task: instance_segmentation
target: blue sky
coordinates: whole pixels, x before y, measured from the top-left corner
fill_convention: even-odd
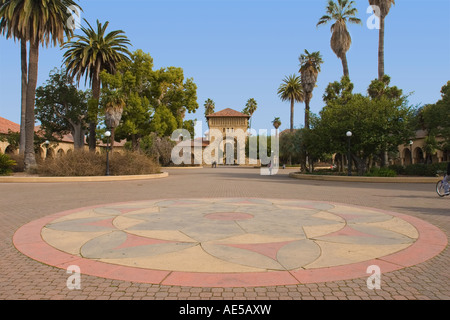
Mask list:
[[[142,49],[153,57],[155,68],[174,66],[183,68],[185,77],[192,77],[197,86],[199,108],[195,114],[188,114],[186,118],[204,120],[204,101],[209,98],[215,101],[217,111],[226,108],[231,108],[241,111],[250,97],[258,101],[258,108],[252,119],[252,127],[256,129],[271,129],[273,117],[280,117],[282,122],[281,130],[289,127],[290,107],[288,102],[282,102],[277,95],[277,89],[286,75],[297,73],[299,68],[298,56],[306,49],[310,51],[320,51],[324,60],[311,103],[311,112],[318,113],[323,107],[322,95],[328,83],[339,80],[342,75],[341,61],[335,56],[330,47],[330,24],[317,28],[316,23],[324,13],[327,0],[171,0],[81,0],[82,16],[94,25],[97,18],[102,22],[110,21],[109,30],[123,29],[133,45],[132,50]],[[412,93],[408,100],[412,106],[436,102],[440,97],[440,89],[450,78],[450,0],[397,0],[386,20],[385,51],[385,72],[392,77],[391,84],[403,89],[404,93]],[[377,77],[378,30],[370,30],[366,25],[368,0],[356,0],[355,5],[363,25],[349,25],[353,43],[347,55],[351,79],[355,86],[355,92],[365,93],[370,81]],[[0,37],[0,116],[18,123],[20,118],[20,68],[19,43]],[[52,68],[60,67],[63,53],[59,48],[42,48],[40,52],[38,85],[45,83]],[[302,127],[304,123],[304,104],[295,104],[295,127]]]

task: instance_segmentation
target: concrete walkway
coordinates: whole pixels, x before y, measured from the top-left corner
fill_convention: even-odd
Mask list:
[[[0,211],[3,217],[1,251],[3,255],[0,282],[0,299],[232,299],[449,299],[447,266],[450,261],[447,246],[449,227],[449,199],[438,198],[430,184],[382,184],[298,180],[287,177],[290,170],[281,170],[277,176],[261,176],[258,169],[228,168],[201,168],[189,170],[169,170],[168,178],[152,180],[101,182],[18,183],[0,184]],[[80,266],[81,274],[81,290],[69,290],[66,285],[67,277],[66,268],[70,265]],[[367,289],[367,266],[378,265],[381,270],[381,290]]]

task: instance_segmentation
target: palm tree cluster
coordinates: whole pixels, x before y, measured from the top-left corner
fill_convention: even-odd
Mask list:
[[[42,45],[47,47],[51,44],[55,46],[64,42],[64,35],[72,36],[73,30],[67,26],[67,22],[71,14],[68,8],[79,7],[73,0],[0,0],[0,32],[8,38],[13,38],[20,41],[21,45],[21,67],[22,75],[21,108],[22,112],[21,121],[21,136],[20,151],[24,156],[25,168],[31,168],[36,166],[36,162],[34,148],[34,136],[35,116],[34,112],[38,70],[39,46]],[[30,47],[27,55],[27,45]]]
[[[75,8],[81,12],[81,7],[72,0],[0,0],[0,32],[8,38],[20,41],[21,55],[22,86],[21,101],[20,153],[24,155],[24,162],[26,170],[33,169],[36,165],[34,145],[35,109],[35,100],[38,72],[39,46],[59,45],[66,50],[63,62],[71,78],[76,78],[78,82],[83,75],[90,83],[93,94],[93,101],[91,101],[89,146],[91,150],[95,148],[95,133],[101,84],[99,75],[104,70],[114,74],[116,65],[121,61],[128,59],[129,53],[127,47],[130,43],[123,31],[119,30],[106,33],[108,22],[101,24],[98,20],[96,30],[85,20],[88,27],[81,27],[82,35],[74,35],[73,28],[68,23]],[[109,113],[120,112],[122,103],[119,99],[109,103],[110,108]],[[65,42],[65,37],[70,40]],[[117,113],[113,116],[117,118]],[[27,53],[27,44],[29,48]]]
[[[79,82],[83,76],[92,89],[92,98],[89,102],[89,150],[94,151],[96,144],[96,128],[98,119],[101,82],[100,74],[104,71],[114,74],[119,63],[130,59],[128,48],[131,44],[122,29],[106,32],[109,22],[102,23],[97,20],[96,26],[92,26],[85,20],[87,27],[81,26],[81,34],[74,34],[74,30],[69,24],[73,9],[82,10],[74,0],[0,0],[0,31],[5,37],[20,41],[21,69],[21,112],[20,151],[24,156],[25,169],[31,169],[36,166],[34,146],[35,100],[38,72],[39,46],[59,45],[64,50],[63,61],[69,77]],[[323,61],[319,51],[310,52],[306,50],[299,57],[300,66],[299,71],[300,75],[293,74],[285,77],[277,92],[281,100],[290,102],[291,109],[290,130],[294,130],[294,103],[305,102],[305,129],[310,127],[310,103],[313,91],[316,86]],[[349,76],[347,53],[353,41],[347,28],[348,23],[361,24],[361,20],[356,17],[358,11],[354,6],[355,2],[348,0],[328,0],[324,15],[319,19],[317,26],[332,22],[330,47],[342,63],[344,76]],[[368,0],[370,5],[378,7],[380,23],[378,57],[378,77],[381,81],[384,76],[384,42],[385,20],[395,0]],[[106,104],[106,116],[110,121],[108,126],[112,129],[116,126],[123,111],[124,101],[120,92],[116,92]],[[254,99],[248,99],[244,112],[252,116],[258,106]],[[205,102],[205,116],[214,112],[214,102],[209,99]],[[277,117],[274,126],[282,125]]]
[[[285,77],[278,89],[277,93],[281,100],[290,102],[290,130],[293,131],[294,125],[294,104],[297,102],[305,102],[305,122],[304,127],[309,130],[310,124],[310,102],[312,97],[312,93],[316,85],[323,61],[320,51],[310,52],[306,50],[299,57],[300,66],[299,70],[300,76],[293,74]],[[330,45],[332,50],[341,61],[344,76],[350,77],[347,56],[349,50],[352,43],[351,37],[347,27],[348,23],[362,25],[361,21],[357,16],[358,11],[354,6],[356,2],[348,0],[327,0],[327,4],[325,10],[326,14],[321,17],[316,25],[317,27],[332,22],[331,29],[331,36]],[[384,41],[385,19],[389,12],[391,7],[396,2],[393,0],[368,0],[371,6],[376,6],[380,9],[374,12],[379,12],[380,25],[379,34],[378,63],[378,78],[381,82],[385,74],[384,73]]]

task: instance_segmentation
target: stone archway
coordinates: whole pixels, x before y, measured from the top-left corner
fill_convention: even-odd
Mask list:
[[[40,146],[37,150],[36,156],[37,155],[41,160],[45,160],[46,154],[45,150],[41,147]]]
[[[403,153],[402,157],[403,159],[403,163],[404,165],[408,165],[412,164],[412,156],[411,152],[408,148],[404,148],[406,149],[403,149]]]
[[[424,163],[425,159],[424,158],[424,154],[423,150],[419,147],[416,147],[414,151],[414,163],[420,163],[418,164]]]
[[[57,152],[57,157],[61,157],[65,155],[65,153],[63,149],[61,147]]]
[[[444,150],[442,153],[442,162],[445,162],[450,161],[450,150]]]
[[[8,145],[5,150],[4,153],[9,155],[13,155],[16,154],[16,150],[12,145]]]
[[[45,159],[54,159],[55,157],[55,152],[53,148],[48,148],[47,150]]]

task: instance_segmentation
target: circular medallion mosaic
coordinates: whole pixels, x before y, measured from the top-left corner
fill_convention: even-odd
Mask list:
[[[112,204],[71,210],[42,218],[20,228],[14,236],[14,242],[18,250],[36,260],[61,268],[76,264],[84,274],[124,280],[172,285],[207,286],[243,286],[280,285],[339,280],[366,276],[367,266],[378,265],[383,273],[392,271],[422,262],[438,254],[448,244],[445,235],[437,228],[422,220],[405,215],[369,208],[332,203],[296,200],[237,198],[157,200]]]

